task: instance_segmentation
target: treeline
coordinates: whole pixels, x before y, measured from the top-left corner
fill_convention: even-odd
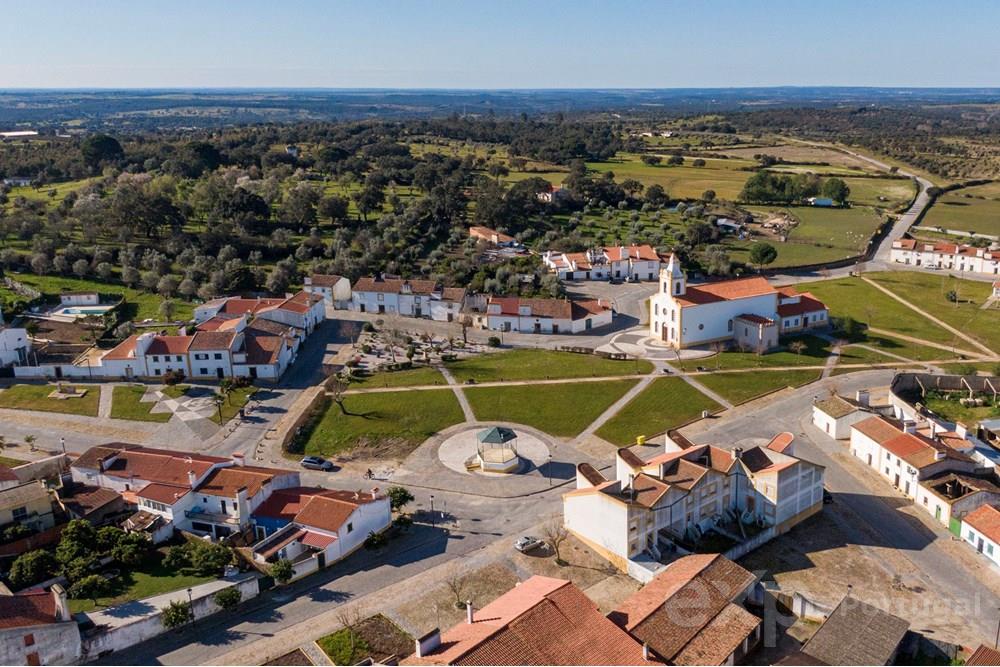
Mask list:
[[[823,179],[813,174],[784,174],[761,170],[752,175],[746,182],[740,194],[740,200],[749,203],[798,203],[810,197],[819,197],[828,198],[840,205],[846,203],[850,195],[850,190],[845,181],[839,178],[829,178]]]

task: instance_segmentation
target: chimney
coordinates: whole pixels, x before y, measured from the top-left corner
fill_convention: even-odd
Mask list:
[[[945,459],[946,457],[946,453],[943,449],[939,449],[935,451],[935,461],[940,461]]]
[[[864,389],[861,389],[856,392],[856,401],[861,405],[865,407],[870,407],[870,395],[868,390]]]
[[[373,499],[378,497],[380,491],[379,487],[372,487],[370,492]]]
[[[235,453],[231,456],[236,466],[241,466],[241,467],[245,465],[245,458],[244,454],[240,453]]]
[[[963,439],[967,438],[968,431],[967,427],[964,423],[960,422],[956,422],[955,430],[958,435]]]
[[[188,482],[191,488],[195,488],[197,478],[193,470],[189,470],[187,474],[188,476]]]
[[[440,632],[439,628],[435,628],[423,636],[415,640],[415,653],[417,658],[422,658],[427,656],[440,646],[441,640]]]
[[[732,450],[732,458],[735,460],[741,460],[743,452],[743,450],[741,447],[737,447]]]
[[[940,428],[937,422],[933,420],[930,420],[930,436],[932,440],[936,440],[938,435],[939,430]]]
[[[471,600],[466,600],[467,622],[468,624],[472,624],[474,621],[474,611],[473,606]]]
[[[63,587],[59,583],[52,585],[50,591],[54,600],[55,614],[57,621],[66,622],[72,620],[67,601],[67,593]]]
[[[912,420],[903,420],[903,430],[905,433],[914,434],[916,431],[916,422]]]
[[[648,661],[651,659],[649,646],[647,642],[643,642],[642,647],[642,654],[643,660]]]

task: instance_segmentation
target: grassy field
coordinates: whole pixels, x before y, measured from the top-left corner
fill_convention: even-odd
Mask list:
[[[980,306],[988,299],[992,289],[990,283],[958,279],[945,274],[897,271],[884,273],[868,274],[869,278],[951,326],[974,338],[996,352],[1000,352],[1000,309],[981,310]],[[958,298],[957,302],[949,302],[946,295],[953,290]],[[957,345],[964,348],[971,347],[968,343],[959,339]]]
[[[47,202],[55,208],[69,193],[82,188],[98,178],[86,178],[41,186],[37,189],[31,186],[25,186],[13,187],[8,194],[8,207],[12,208],[14,200],[20,197],[30,200]]]
[[[777,389],[803,384],[819,378],[821,371],[817,369],[810,370],[728,373],[722,372],[696,376],[696,380],[734,404],[745,402],[755,397]]]
[[[452,390],[442,389],[361,394],[347,395],[344,400],[346,415],[332,402],[312,430],[305,444],[305,454],[328,456],[360,451],[377,455],[404,457],[427,438],[446,427],[462,422],[465,417]]]
[[[830,148],[793,143],[770,146],[764,146],[745,148],[723,148],[718,151],[737,158],[751,160],[755,154],[766,154],[780,158],[790,163],[826,163],[831,166],[863,171],[872,171],[872,165],[852,155]],[[827,166],[815,164],[811,167],[817,172],[826,170]]]
[[[4,456],[0,456],[0,466],[8,468],[16,467],[27,463],[27,461],[22,460],[8,457]]]
[[[126,300],[125,312],[129,319],[141,320],[146,319],[160,321],[159,308],[164,299],[160,296],[128,288],[120,284],[108,283],[92,280],[53,276],[40,276],[32,274],[11,274],[12,278],[57,299],[62,292],[94,291],[104,294],[122,295]],[[174,299],[175,311],[174,320],[190,320],[193,316],[193,304],[182,299]]]
[[[164,423],[170,420],[173,413],[169,412],[163,413],[151,413],[150,411],[156,402],[139,402],[146,392],[146,387],[142,385],[113,386],[113,398],[111,412],[111,418],[138,421],[144,421]]]
[[[602,382],[592,382],[472,388],[464,390],[477,419],[485,421],[506,421],[528,425],[555,436],[572,437],[577,435],[631,388],[636,384],[636,380],[613,380]]]
[[[954,338],[952,334],[927,320],[909,308],[864,282],[859,278],[852,277],[795,285],[800,292],[809,291],[828,306],[832,318],[851,318],[856,321],[877,328],[942,344],[951,344]]]
[[[69,599],[69,605],[71,613],[91,611],[186,588],[214,580],[214,576],[202,576],[169,569],[162,564],[162,551],[145,563],[136,568],[121,570],[119,575],[111,580],[111,595],[98,598],[96,606],[90,599]]]
[[[797,340],[807,345],[800,354],[785,349],[760,355],[750,352],[726,351],[709,358],[683,361],[676,365],[684,370],[691,371],[700,366],[709,369],[728,369],[760,367],[807,366],[824,364],[830,353],[830,343],[816,336],[805,335],[781,340],[781,344],[786,346]]]
[[[961,189],[943,194],[926,213],[920,224],[921,228],[933,229],[938,227],[960,231],[974,232],[992,235],[1000,235],[1000,183],[993,183]]]
[[[666,431],[700,416],[703,410],[714,411],[722,407],[678,377],[662,377],[655,380],[598,430],[597,435],[613,444],[622,446],[633,444],[638,435],[650,436]]]
[[[909,204],[917,192],[913,180],[899,178],[895,179],[866,177],[849,177],[844,179],[851,191],[850,201],[857,205],[873,206],[890,209]]]
[[[609,161],[586,163],[589,169],[601,173],[609,171],[613,172],[618,183],[628,178],[635,179],[647,186],[654,184],[660,184],[672,198],[699,198],[705,190],[714,190],[719,198],[735,200],[752,173],[741,169],[753,165],[752,161],[736,159],[725,160],[706,158],[706,165],[702,167],[690,166],[694,158],[686,156],[684,165],[676,166],[668,166],[664,164],[653,166],[644,164],[636,154],[624,153]]]
[[[87,390],[85,395],[79,398],[57,399],[48,397],[56,389],[56,385],[49,384],[41,385],[22,385],[13,386],[0,392],[0,408],[10,408],[70,414],[97,417],[100,397],[100,387],[96,385],[81,387]]]
[[[651,363],[645,360],[614,361],[591,355],[543,350],[515,350],[507,352],[484,354],[448,363],[447,368],[459,382],[473,379],[477,382],[512,381],[632,375],[637,373],[649,373],[653,367]]]
[[[252,386],[234,389],[229,395],[227,401],[222,404],[221,409],[221,417],[218,408],[212,415],[211,420],[220,425],[224,424],[237,415],[240,409],[244,407],[257,390],[256,387]]]
[[[990,405],[979,407],[972,407],[962,406],[958,400],[963,394],[957,393],[950,399],[942,396],[930,395],[926,397],[923,402],[928,409],[950,421],[961,422],[971,428],[981,420],[1000,417],[1000,405]]]
[[[445,385],[446,381],[440,371],[432,367],[419,367],[406,370],[390,372],[380,372],[370,376],[360,377],[354,380],[354,383],[365,388],[374,387],[407,387],[436,384]]]

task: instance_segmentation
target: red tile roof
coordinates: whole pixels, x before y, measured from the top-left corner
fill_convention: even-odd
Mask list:
[[[52,593],[44,591],[33,591],[12,595],[0,595],[0,629],[9,629],[50,624],[61,621],[57,616],[55,600]]]
[[[641,645],[600,613],[595,604],[571,582],[539,576],[533,576],[474,614],[474,623],[461,623],[441,634],[441,646],[422,658],[411,656],[403,664],[508,665],[647,665],[652,663],[643,659]]]
[[[164,336],[158,335],[153,338],[145,353],[146,356],[153,355],[175,354],[178,355],[186,354],[193,340],[193,336]]]
[[[197,331],[188,349],[192,351],[215,350],[229,350],[236,336],[235,332],[227,331]]]
[[[335,274],[313,274],[310,276],[312,285],[323,287],[334,287],[339,282],[344,279],[343,277]]]
[[[172,505],[185,495],[190,492],[190,487],[177,485],[158,483],[152,483],[145,486],[140,490],[136,492],[136,496],[168,505]]]
[[[135,334],[130,336],[102,356],[102,360],[125,360],[134,358],[136,343],[139,334]]]
[[[792,444],[794,440],[794,434],[790,432],[782,432],[772,438],[766,446],[767,448],[780,453],[784,453]]]
[[[221,307],[217,314],[240,315],[247,313],[255,313],[261,309],[278,306],[283,303],[286,299],[278,298],[247,298],[234,297],[224,299]]]
[[[408,285],[412,294],[428,295],[438,291],[438,284],[432,280],[422,280],[418,279],[412,280],[387,278],[383,279],[374,277],[362,277],[357,280],[352,288],[353,292],[365,292],[402,293],[404,285]]]
[[[513,237],[484,226],[470,226],[469,233],[471,237],[484,239],[492,242],[501,243],[511,243],[515,241]]]
[[[322,534],[310,531],[306,531],[305,535],[302,538],[302,543],[309,546],[321,549],[325,549],[330,544],[339,539],[335,536]]]
[[[779,303],[777,310],[779,317],[787,317],[828,310],[826,306],[809,292],[805,292],[798,295],[800,297],[798,302],[792,303]]]
[[[610,261],[621,261],[627,259],[633,259],[641,261],[656,261],[661,260],[660,254],[648,244],[639,245],[633,244],[629,246],[623,246],[605,247],[604,252]]]
[[[981,644],[971,656],[966,660],[965,665],[973,666],[1000,665],[1000,651],[994,648]]]
[[[776,290],[762,277],[752,277],[743,279],[706,283],[694,286],[688,286],[684,295],[674,296],[675,300],[683,306],[695,305],[748,298],[776,293]]]
[[[189,486],[188,471],[194,472],[196,476],[200,476],[210,469],[214,464],[229,461],[230,459],[199,454],[157,449],[118,443],[111,443],[90,448],[75,460],[70,466],[77,468],[98,470],[104,460],[105,474],[124,479],[134,479],[183,486]],[[108,462],[112,455],[116,457],[113,461]]]
[[[601,300],[582,300],[506,297],[490,297],[488,305],[500,305],[500,314],[507,316],[518,316],[520,306],[528,306],[530,310],[530,317],[575,320],[583,319],[590,315],[599,314],[610,310]]]
[[[774,321],[769,318],[754,314],[749,314],[745,313],[737,316],[734,319],[742,320],[756,324],[767,326],[771,326],[774,325]]]
[[[880,445],[886,441],[896,436],[902,432],[901,429],[879,416],[873,416],[856,423],[852,425],[852,428],[857,430]]]
[[[236,465],[213,470],[197,488],[198,492],[203,494],[231,498],[235,498],[239,489],[246,488],[248,498],[255,496],[266,483],[270,483],[275,477],[295,474],[285,470],[260,467]]]
[[[333,532],[337,531],[359,505],[375,501],[376,497],[373,493],[332,490],[315,487],[295,487],[275,491],[253,512],[254,516],[274,518],[295,522],[305,526]]]
[[[719,554],[703,554],[683,557],[674,562],[641,589],[623,602],[609,617],[638,640],[645,643],[663,659],[678,664],[721,664],[760,622],[757,618],[734,604],[755,581],[753,574]]]
[[[965,516],[966,517],[962,520],[980,533],[995,543],[1000,544],[1000,508],[994,505],[984,504],[974,510]]]

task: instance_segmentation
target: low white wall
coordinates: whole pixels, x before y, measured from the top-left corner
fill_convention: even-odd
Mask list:
[[[84,660],[93,660],[102,654],[127,648],[152,638],[167,631],[161,620],[162,612],[158,609],[148,615],[136,618],[134,622],[99,631],[83,639],[82,648]],[[215,603],[214,597],[220,588],[207,594],[193,599],[192,610],[195,621],[218,612],[221,608]],[[236,583],[232,586],[242,591],[242,602],[255,597],[259,594],[258,577],[255,576]]]

